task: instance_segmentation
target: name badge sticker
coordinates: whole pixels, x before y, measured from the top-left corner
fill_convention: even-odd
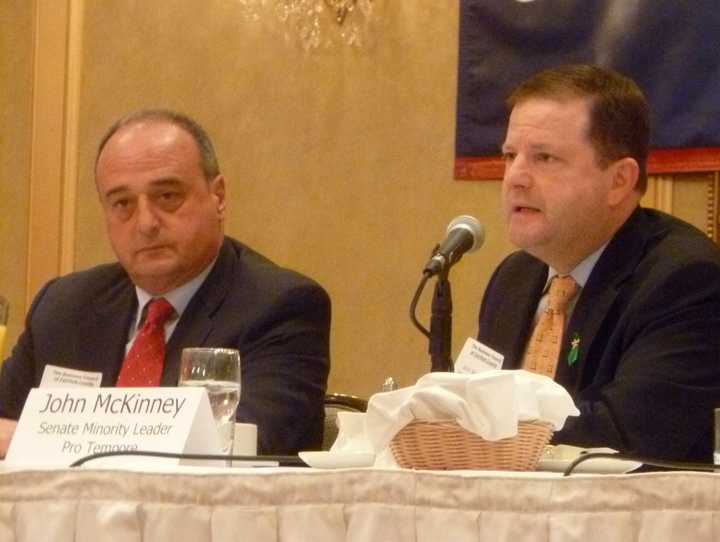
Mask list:
[[[43,388],[52,387],[100,387],[102,379],[102,373],[76,370],[53,365],[46,365],[44,369],[42,378],[39,387]]]
[[[504,356],[489,347],[470,337],[466,341],[454,365],[454,372],[465,374],[472,374],[490,370],[501,369],[504,361]]]
[[[38,388],[31,390],[20,418],[6,457],[6,464],[27,466],[31,465],[66,466],[83,457],[97,453],[117,451],[156,451],[160,452],[217,454],[220,450],[219,438],[205,388],[184,387],[180,388]],[[113,465],[152,458],[112,457]],[[160,459],[165,462],[178,460]],[[100,464],[100,459],[92,464]]]

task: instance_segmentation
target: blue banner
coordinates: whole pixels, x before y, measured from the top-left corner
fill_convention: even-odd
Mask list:
[[[670,149],[650,156],[651,170],[663,170],[661,162],[674,162],[672,167],[688,170],[720,169],[720,1],[710,0],[460,0],[459,63],[456,134],[456,176],[460,178],[483,178],[483,167],[471,168],[472,164],[497,155],[504,136],[507,115],[503,101],[515,86],[541,69],[567,63],[590,63],[612,68],[633,78],[644,91],[651,105],[652,150]],[[683,158],[695,163],[682,167]]]

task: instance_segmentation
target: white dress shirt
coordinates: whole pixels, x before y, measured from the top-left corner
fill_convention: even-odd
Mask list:
[[[210,272],[215,263],[215,259],[203,271],[191,280],[183,285],[161,296],[153,296],[137,286],[135,288],[138,301],[138,310],[129,331],[125,352],[128,353],[134,341],[137,334],[141,328],[145,317],[147,304],[155,297],[164,297],[173,307],[176,313],[164,324],[165,342],[168,342],[179,320],[190,301],[202,284]]]

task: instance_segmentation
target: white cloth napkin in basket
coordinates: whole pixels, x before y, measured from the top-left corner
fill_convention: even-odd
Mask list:
[[[478,435],[487,440],[497,440],[517,435],[518,422],[538,420],[551,423],[556,431],[563,428],[567,416],[578,416],[579,412],[565,389],[548,377],[521,370],[492,370],[476,374],[462,374],[437,372],[424,375],[413,386],[389,392],[375,394],[370,398],[365,421],[366,435],[377,455],[386,451],[392,438],[404,427],[413,420],[434,421],[455,421],[463,428]]]

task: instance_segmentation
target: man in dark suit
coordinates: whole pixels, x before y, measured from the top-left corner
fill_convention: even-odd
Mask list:
[[[236,347],[241,353],[242,391],[237,420],[258,424],[258,450],[265,453],[287,454],[319,446],[322,440],[323,402],[329,368],[330,301],[324,290],[309,278],[277,266],[248,247],[223,235],[225,212],[225,180],[220,173],[212,144],[203,129],[188,117],[167,110],[140,111],[115,123],[101,143],[96,162],[96,183],[111,243],[120,263],[103,265],[53,280],[42,289],[31,306],[24,331],[0,375],[0,417],[0,451],[3,455],[30,388],[38,385],[47,364],[102,373],[102,386],[114,386],[127,367],[124,359],[143,326],[144,310],[150,300],[162,297],[175,309],[164,327],[165,355],[158,377],[160,386],[177,385],[181,349],[193,346]]]
[[[720,251],[708,238],[692,226],[666,214],[638,206],[646,187],[645,165],[648,149],[648,109],[643,94],[632,81],[614,72],[591,66],[565,66],[543,71],[518,87],[507,101],[511,112],[503,151],[506,163],[502,192],[509,239],[522,249],[506,258],[495,271],[486,290],[479,315],[479,340],[505,355],[504,368],[528,368],[524,355],[534,326],[547,306],[547,288],[555,275],[571,276],[579,287],[571,299],[554,378],[571,393],[581,413],[554,436],[554,442],[588,447],[605,446],[658,458],[711,461],[714,407],[720,407]]]

